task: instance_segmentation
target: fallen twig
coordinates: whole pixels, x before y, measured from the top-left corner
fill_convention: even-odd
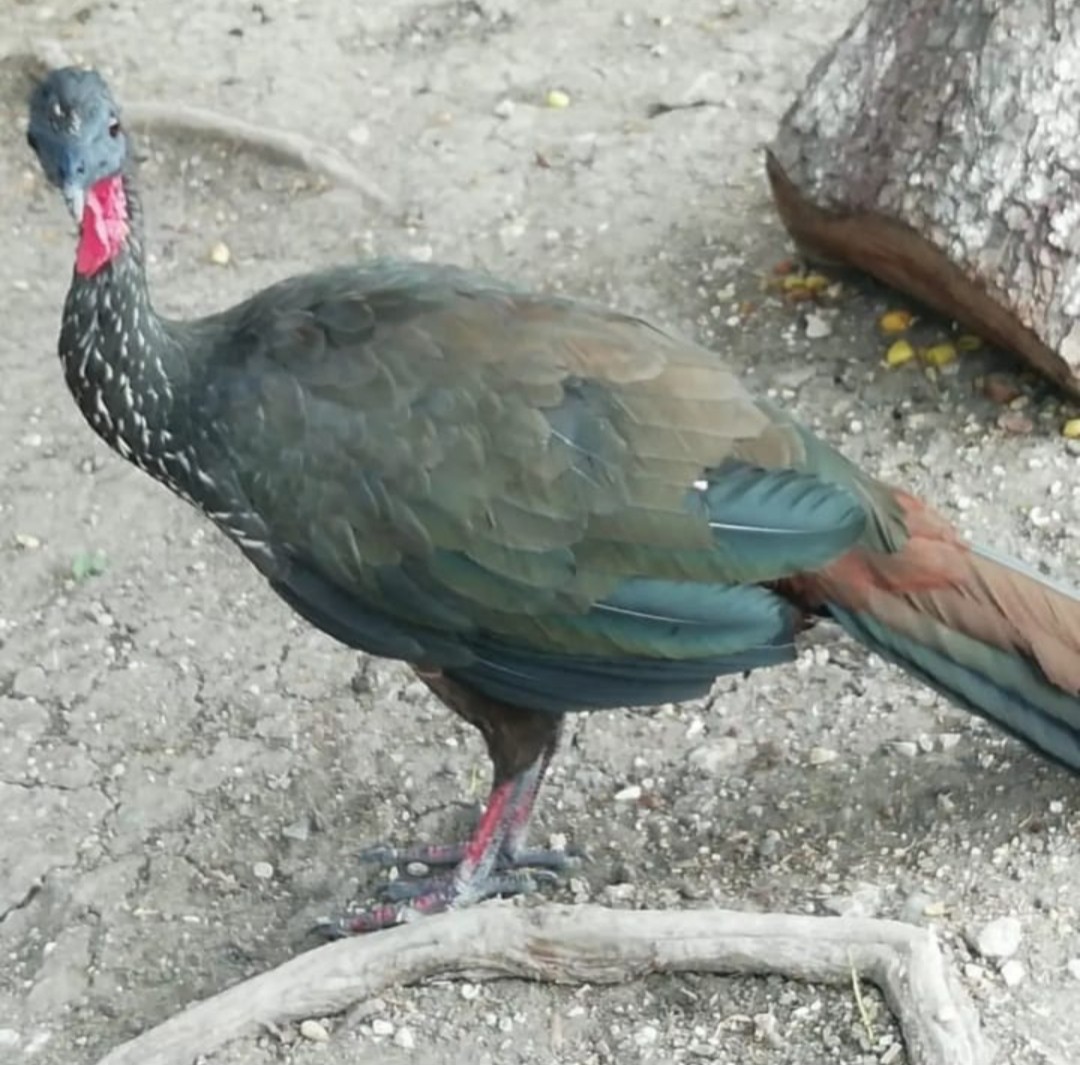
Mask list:
[[[147,129],[167,129],[221,140],[319,174],[340,185],[355,189],[382,208],[390,207],[391,202],[386,193],[364,176],[340,154],[298,133],[266,127],[201,107],[151,101],[124,104],[123,111],[125,119],[130,125]],[[61,44],[53,39],[38,40],[22,57],[38,73],[64,66],[77,65]]]
[[[748,913],[718,910],[670,911],[622,911],[593,906],[521,906],[486,904],[380,933],[325,945],[192,1006],[106,1055],[97,1065],[187,1065],[231,1040],[283,1023],[338,1012],[387,988],[433,977],[460,976],[475,980],[510,977],[566,984],[615,984],[656,972],[706,972],[736,974],[774,974],[815,982],[848,984],[853,972],[880,987],[902,1030],[911,1065],[988,1065],[992,1057],[972,1005],[945,960],[932,931],[895,921]]]

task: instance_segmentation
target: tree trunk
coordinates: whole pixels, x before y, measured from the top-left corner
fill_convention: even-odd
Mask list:
[[[1073,395],[1080,395],[1080,66],[1080,5],[1069,0],[872,0],[812,73],[802,94],[786,114],[766,165],[778,211],[795,240],[810,254],[859,267],[958,320],[996,344],[1015,351]]]

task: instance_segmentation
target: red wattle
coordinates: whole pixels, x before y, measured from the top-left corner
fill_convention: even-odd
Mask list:
[[[83,276],[92,276],[114,259],[123,247],[129,230],[126,198],[121,175],[115,175],[98,181],[87,192],[75,265],[76,271]]]

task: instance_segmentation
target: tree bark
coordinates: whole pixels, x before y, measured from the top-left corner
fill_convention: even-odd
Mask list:
[[[1080,7],[1072,0],[872,0],[812,73],[802,94],[785,115],[766,165],[778,211],[795,240],[811,255],[853,265],[910,294],[1000,345],[1016,352],[1074,396],[1080,393]]]

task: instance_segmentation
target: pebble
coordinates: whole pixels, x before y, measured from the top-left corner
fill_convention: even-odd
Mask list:
[[[816,746],[811,748],[808,754],[808,760],[811,766],[819,766],[828,764],[837,760],[839,756],[837,751],[833,749],[819,746]]]
[[[906,923],[916,924],[928,916],[931,908],[937,907],[941,908],[940,903],[935,903],[933,897],[923,892],[915,892],[906,898],[901,908],[900,919]]]
[[[808,339],[821,339],[831,336],[833,332],[833,327],[830,320],[821,315],[811,312],[806,315],[805,332]]]
[[[1022,925],[1016,917],[1006,916],[989,922],[976,932],[969,942],[977,953],[986,958],[1009,958],[1016,953],[1020,946],[1022,935]]]
[[[570,106],[571,101],[569,96],[565,91],[557,89],[552,89],[546,94],[545,103],[548,108],[557,109],[564,109]]]
[[[406,1027],[401,1027],[395,1034],[393,1040],[394,1044],[400,1048],[407,1050],[412,1050],[415,1046],[415,1039],[410,1029]]]
[[[879,1059],[880,1065],[893,1065],[901,1056],[903,1052],[903,1046],[898,1042],[893,1042],[885,1051]]]
[[[877,885],[868,883],[860,883],[849,894],[830,896],[823,901],[823,907],[829,912],[842,917],[873,917],[881,910],[883,890]]]
[[[274,869],[271,863],[264,861],[258,861],[252,867],[252,872],[255,877],[260,880],[268,880],[272,878],[274,874]]]
[[[10,682],[10,692],[18,698],[37,698],[47,696],[49,688],[49,684],[45,671],[41,666],[34,665],[24,667],[17,672]]]
[[[1069,974],[1075,979],[1080,980],[1080,957],[1071,959],[1066,963],[1066,968]]]
[[[943,752],[947,752],[956,748],[960,742],[961,738],[961,734],[957,733],[948,732],[942,733],[938,736],[938,741]]]
[[[916,757],[919,752],[919,747],[915,742],[909,741],[895,741],[892,745],[893,750],[897,753],[905,757],[912,758]]]
[[[659,1031],[655,1026],[647,1025],[638,1030],[635,1034],[634,1039],[635,1044],[640,1047],[651,1046],[656,1043],[659,1037]]]
[[[785,1039],[780,1031],[778,1019],[771,1013],[760,1013],[753,1016],[755,1038],[766,1043],[775,1048],[782,1048],[785,1044]]]
[[[1023,435],[1030,434],[1034,428],[1034,424],[1031,418],[1017,411],[1010,411],[1001,414],[997,420],[998,427],[1007,433],[1014,435]]]
[[[391,1022],[382,1018],[378,1018],[373,1021],[371,1026],[373,1034],[377,1036],[384,1037],[390,1036],[394,1034],[395,1028]]]
[[[1010,959],[1001,966],[1000,973],[1002,980],[1006,986],[1012,988],[1018,986],[1024,979],[1026,975],[1026,971],[1023,963],[1016,959]]]
[[[299,1030],[301,1037],[311,1042],[324,1043],[329,1042],[330,1038],[330,1034],[328,1030],[321,1021],[313,1019],[306,1019],[300,1023]]]
[[[507,119],[513,116],[515,109],[515,104],[510,98],[504,98],[497,102],[493,109],[494,116],[504,119]]]
[[[215,265],[222,266],[228,265],[231,260],[231,252],[227,244],[221,240],[213,244],[209,250],[208,257],[210,262]]]
[[[618,802],[634,802],[640,799],[642,794],[642,787],[636,783],[623,788],[616,792],[613,799]]]
[[[635,885],[628,883],[619,883],[606,885],[601,893],[604,900],[610,902],[625,902],[633,899],[636,893]]]
[[[478,985],[470,983],[463,983],[460,987],[460,994],[463,999],[467,1001],[472,1001],[477,999],[481,990]]]
[[[35,550],[41,547],[41,540],[37,537],[31,534],[25,533],[16,533],[14,537],[14,543],[19,547],[26,550]]]
[[[738,741],[732,737],[724,737],[711,743],[700,746],[691,751],[686,758],[691,766],[708,774],[715,774],[719,772],[736,758],[738,751]]]
[[[309,837],[311,829],[310,817],[305,816],[286,826],[282,830],[282,835],[290,839],[301,842],[306,841]]]

